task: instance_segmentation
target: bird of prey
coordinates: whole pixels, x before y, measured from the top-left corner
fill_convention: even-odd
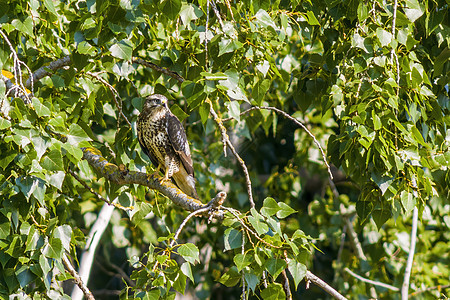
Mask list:
[[[156,174],[162,168],[165,174],[163,181],[173,179],[178,187],[186,194],[194,198],[198,199],[197,191],[195,187],[194,170],[190,150],[185,131],[180,121],[170,110],[167,103],[168,99],[164,96],[157,93],[146,98],[143,108],[138,118],[137,125],[138,140],[143,151],[150,159],[153,165],[157,167]]]

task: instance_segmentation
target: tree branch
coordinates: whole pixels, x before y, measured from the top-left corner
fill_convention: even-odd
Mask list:
[[[387,289],[398,292],[400,289],[394,286],[380,282],[371,280],[361,276],[353,272],[348,268],[347,267],[343,269],[352,276],[356,278],[361,281],[374,285],[386,288]]]
[[[65,57],[61,58],[51,62],[46,66],[44,66],[35,71],[31,77],[26,81],[25,86],[26,87],[28,88],[32,86],[35,82],[41,79],[46,76],[50,75],[56,71],[58,69],[62,68],[71,64],[71,60],[69,55]]]
[[[175,79],[181,83],[184,82],[184,78],[177,73],[166,68],[161,67],[156,65],[156,64],[149,62],[146,61],[140,58],[133,58],[132,61],[134,63],[140,64],[150,68],[159,72],[167,75]]]
[[[305,276],[307,283],[307,289],[309,286],[309,282],[312,282],[321,288],[325,291],[330,295],[336,299],[343,300],[347,300],[347,298],[346,298],[334,289],[321,279],[309,271],[307,271]]]
[[[213,105],[209,99],[207,99],[207,103],[209,100],[210,108],[210,112],[218,126],[220,130],[222,136],[222,140],[224,148],[224,154],[226,157],[226,145],[229,148],[241,166],[245,176],[248,196],[249,196],[249,201],[252,208],[256,207],[255,206],[252,193],[252,185],[249,174],[248,169],[245,163],[242,159],[237,152],[229,139],[228,135],[222,121],[214,110]]]
[[[408,299],[408,295],[410,282],[410,278],[415,250],[416,239],[417,231],[418,215],[418,211],[417,207],[414,207],[413,211],[412,224],[411,237],[410,246],[410,250],[408,256],[407,262],[404,275],[404,278],[401,290],[401,298],[402,300],[406,300]]]
[[[155,174],[151,175],[141,172],[125,170],[120,170],[118,166],[108,162],[102,155],[100,151],[94,148],[88,147],[90,148],[82,148],[83,152],[83,159],[87,160],[90,165],[102,176],[111,181],[119,185],[132,184],[137,184],[145,186],[158,191],[170,199],[170,200],[184,209],[190,211],[195,211],[208,206],[198,200],[189,196],[182,192],[179,188],[169,181],[162,182],[162,177]],[[223,203],[226,193],[220,192],[212,201]],[[221,218],[223,214],[220,210],[215,210],[210,213],[206,213],[203,215],[214,215],[214,217]]]
[[[79,273],[80,279],[87,284],[88,283],[92,266],[96,250],[101,238],[109,223],[115,206],[111,206],[105,203],[99,213],[97,219],[91,229],[87,240],[85,249],[82,254],[80,262]],[[71,295],[72,299],[77,300],[81,300],[83,295],[82,296],[81,290],[86,295],[82,288],[78,289],[75,287]]]
[[[308,130],[306,126],[295,118],[291,116],[287,113],[280,109],[274,107],[270,107],[264,106],[260,107],[254,106],[240,113],[240,115],[243,115],[248,113],[254,110],[270,110],[274,111],[288,119],[292,121],[304,129],[307,133],[313,140],[321,152],[323,160],[327,168],[330,178],[333,179],[333,175],[332,174],[331,169],[326,159],[326,156],[323,149],[320,144],[312,133]],[[222,120],[222,122],[228,121],[232,119],[233,118],[227,118]]]
[[[88,288],[84,283],[72,265],[66,254],[67,253],[64,253],[62,259],[63,262],[67,270],[74,278],[74,280],[77,285],[83,293],[87,300],[93,300],[95,299],[91,292]]]

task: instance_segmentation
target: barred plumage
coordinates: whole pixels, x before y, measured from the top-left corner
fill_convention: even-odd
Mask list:
[[[184,128],[176,116],[172,114],[167,105],[167,99],[164,95],[155,94],[146,98],[143,109],[138,118],[137,126],[138,138],[142,149],[157,168],[157,173],[161,167],[165,175],[165,180],[172,178],[176,184],[183,192],[192,197],[198,199],[197,192],[195,186],[194,171],[189,146]]]

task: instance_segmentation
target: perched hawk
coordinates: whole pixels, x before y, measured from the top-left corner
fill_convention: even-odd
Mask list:
[[[176,116],[169,110],[166,96],[155,94],[146,98],[142,111],[138,117],[137,126],[138,140],[143,151],[157,168],[157,173],[161,167],[165,173],[164,180],[168,180],[171,176],[176,184],[183,192],[192,197],[198,199],[197,192],[195,186],[194,171],[189,146],[184,128]]]

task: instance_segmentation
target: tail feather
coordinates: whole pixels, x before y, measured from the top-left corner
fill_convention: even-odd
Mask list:
[[[174,180],[177,186],[186,194],[196,199],[199,199],[196,189],[195,184],[195,179],[192,175],[188,174],[183,166],[181,166],[179,172],[173,174],[172,177]]]

